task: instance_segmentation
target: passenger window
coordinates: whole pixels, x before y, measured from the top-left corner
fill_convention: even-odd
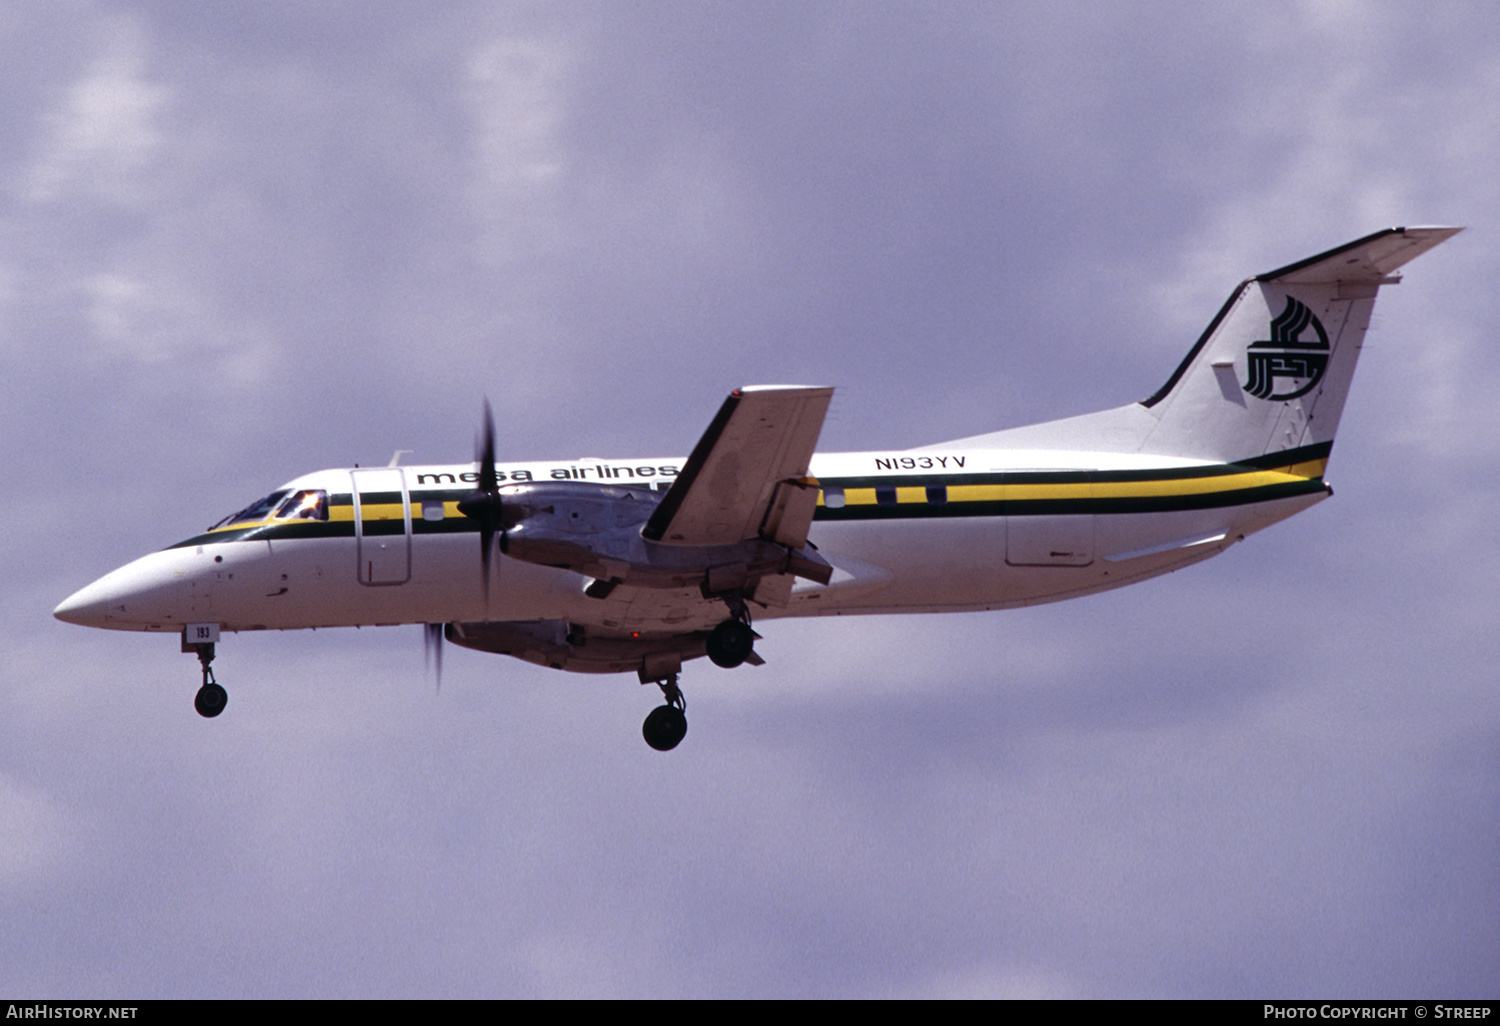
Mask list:
[[[823,490],[823,498],[825,507],[831,509],[838,509],[845,507],[846,499],[844,489],[840,487],[825,487]]]
[[[946,485],[930,485],[926,487],[926,497],[928,504],[935,505],[942,505],[948,502]]]
[[[423,499],[421,505],[421,516],[424,521],[442,521],[445,517],[445,510],[443,501],[438,499]]]
[[[897,504],[897,491],[895,485],[882,485],[876,487],[876,500],[878,505],[885,506],[893,506]]]

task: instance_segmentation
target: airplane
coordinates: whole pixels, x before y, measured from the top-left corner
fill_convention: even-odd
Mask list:
[[[753,385],[730,393],[687,458],[498,462],[488,403],[474,464],[399,466],[324,470],[298,477],[197,535],[110,572],[57,605],[56,618],[91,627],[177,634],[202,671],[194,706],[203,717],[219,716],[228,701],[210,666],[223,632],[421,623],[440,663],[443,642],[575,672],[633,672],[664,695],[642,726],[646,742],[660,752],[676,748],[688,729],[679,675],[685,662],[705,655],[720,668],[762,664],[752,624],[781,617],[998,610],[1077,597],[1142,581],[1199,561],[1330,496],[1324,472],[1377,293],[1405,263],[1462,230],[1454,227],[1389,228],[1240,283],[1163,386],[1141,402],[1100,412],[894,452],[814,453],[833,388]]]

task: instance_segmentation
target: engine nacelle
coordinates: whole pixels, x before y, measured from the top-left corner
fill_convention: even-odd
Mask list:
[[[827,584],[833,569],[809,545],[796,549],[765,539],[752,539],[725,545],[699,546],[649,541],[640,532],[663,496],[646,488],[576,482],[539,482],[502,487],[498,492],[508,526],[502,540],[503,552],[513,559],[570,570],[597,580],[653,588],[701,587],[706,594],[737,592],[762,577],[786,572]]]
[[[537,664],[570,671],[607,673],[637,671],[644,681],[661,679],[678,672],[683,662],[706,655],[709,632],[701,631],[670,635],[607,634],[561,621],[533,621],[525,622],[485,622],[448,624],[444,633],[448,641],[460,646],[487,652],[510,655]]]

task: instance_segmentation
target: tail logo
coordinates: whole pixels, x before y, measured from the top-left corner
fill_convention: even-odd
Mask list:
[[[1285,309],[1270,324],[1271,339],[1253,342],[1247,349],[1249,379],[1242,388],[1252,396],[1269,401],[1289,400],[1304,395],[1316,386],[1326,370],[1329,354],[1329,341],[1323,325],[1306,305],[1288,295]],[[1310,326],[1316,337],[1305,341],[1300,337]],[[1286,391],[1277,392],[1278,380],[1286,379]]]

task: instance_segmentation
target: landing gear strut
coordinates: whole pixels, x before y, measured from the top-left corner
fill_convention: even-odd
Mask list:
[[[655,709],[648,715],[643,726],[643,736],[648,745],[657,751],[669,751],[676,747],[684,737],[687,729],[685,714],[685,699],[677,683],[677,676],[675,672],[663,680],[656,682],[662,690],[666,704]]]
[[[227,692],[215,679],[210,665],[214,657],[215,647],[213,643],[202,643],[189,646],[196,651],[202,670],[202,685],[196,695],[194,703],[196,711],[205,718],[213,718],[220,714],[227,704]]]
[[[757,636],[750,626],[750,614],[744,600],[735,594],[723,597],[729,608],[731,618],[718,624],[709,635],[706,644],[708,656],[713,663],[722,668],[733,668],[739,666],[752,656],[754,642]]]

